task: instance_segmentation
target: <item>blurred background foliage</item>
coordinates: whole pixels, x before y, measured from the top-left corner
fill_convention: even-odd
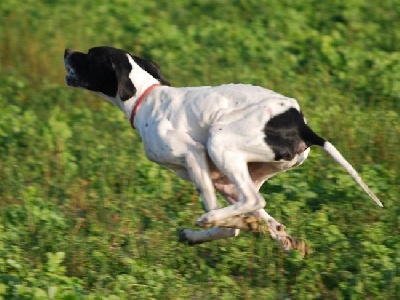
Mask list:
[[[400,210],[399,206],[400,90],[400,2],[395,0],[367,1],[358,0],[304,1],[274,0],[221,0],[173,1],[123,0],[97,1],[1,0],[0,8],[0,299],[400,299]],[[268,236],[243,233],[237,238],[190,247],[177,242],[176,229],[191,226],[204,210],[192,186],[145,159],[139,138],[119,111],[89,92],[69,88],[64,85],[63,49],[67,47],[84,51],[96,45],[112,45],[159,63],[167,79],[175,86],[216,85],[231,82],[249,83],[263,86],[298,99],[312,127],[338,147],[383,201],[385,208],[381,210],[361,191],[347,174],[319,149],[315,149],[303,167],[275,177],[262,187],[269,213],[285,224],[293,235],[303,238],[312,246],[313,253],[304,260],[295,252],[286,253]]]

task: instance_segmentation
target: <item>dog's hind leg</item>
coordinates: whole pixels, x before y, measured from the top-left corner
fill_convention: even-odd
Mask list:
[[[269,232],[271,237],[275,240],[287,251],[297,249],[304,256],[309,252],[306,244],[302,241],[292,237],[285,231],[286,227],[277,221],[263,209],[258,210],[244,215],[228,218],[220,221],[215,225],[222,227],[235,228],[264,233]],[[228,184],[216,184],[215,187],[229,204],[237,203],[237,194],[235,188],[232,184],[226,183]],[[259,189],[264,181],[255,179],[255,183],[258,188]]]
[[[285,229],[286,227],[277,221],[263,209],[259,209],[259,210],[243,215],[236,216],[216,222],[216,226],[242,229],[254,232],[269,232],[272,238],[280,243],[284,250],[288,251],[289,250],[297,249],[304,255],[308,253],[307,245],[302,241],[296,240],[287,233]],[[277,170],[272,167],[268,164],[260,163],[248,163],[248,169],[255,186],[258,191],[263,183],[277,173]],[[233,184],[229,182],[226,178],[223,177],[218,179],[214,183],[214,187],[224,198],[231,205],[238,201],[238,195],[237,190]]]
[[[265,201],[255,186],[247,170],[247,162],[240,157],[240,155],[230,155],[229,151],[224,151],[222,159],[218,158],[215,158],[215,152],[210,150],[209,146],[209,154],[217,168],[221,170],[234,185],[237,189],[238,193],[238,201],[226,207],[210,211],[202,216],[197,220],[196,225],[202,227],[208,227],[217,226],[218,223],[225,219],[255,211],[265,206]]]

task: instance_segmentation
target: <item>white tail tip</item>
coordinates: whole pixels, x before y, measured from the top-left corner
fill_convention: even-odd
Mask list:
[[[347,161],[342,155],[332,144],[327,141],[325,141],[323,148],[328,153],[342,166],[346,169],[346,170],[354,179],[361,187],[375,202],[378,206],[383,207],[383,205],[379,199],[377,197],[369,188],[363,181],[359,175],[356,171]]]

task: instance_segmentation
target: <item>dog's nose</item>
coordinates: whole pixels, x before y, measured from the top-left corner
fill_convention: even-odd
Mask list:
[[[70,49],[65,49],[64,56],[65,57],[66,57],[72,54],[74,51]]]

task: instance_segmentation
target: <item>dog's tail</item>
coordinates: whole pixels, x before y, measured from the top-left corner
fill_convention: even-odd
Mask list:
[[[333,157],[333,159],[346,169],[346,170],[354,179],[369,196],[376,202],[378,206],[383,207],[383,205],[377,197],[363,181],[357,172],[347,161],[339,151],[329,142],[325,140],[319,136],[306,124],[301,128],[301,136],[307,146],[317,145],[321,147],[329,154]]]

